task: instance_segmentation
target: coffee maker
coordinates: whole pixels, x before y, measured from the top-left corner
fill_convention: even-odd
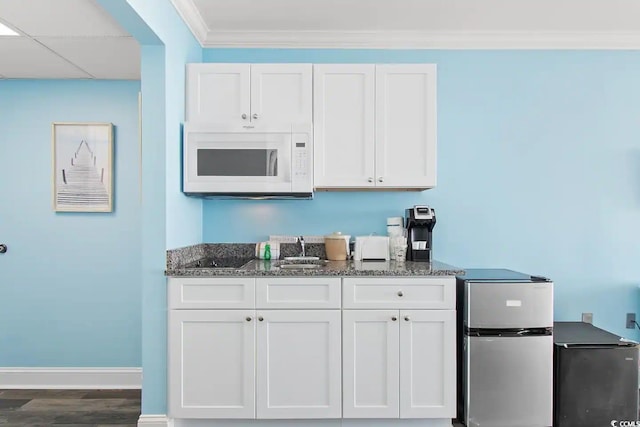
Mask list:
[[[417,205],[412,208],[406,209],[405,213],[406,217],[407,241],[407,254],[406,259],[409,261],[414,261],[431,262],[432,258],[432,231],[436,223],[436,218],[434,209],[423,205]]]

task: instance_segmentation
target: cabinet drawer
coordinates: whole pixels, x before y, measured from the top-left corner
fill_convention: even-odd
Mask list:
[[[290,308],[339,309],[341,303],[340,292],[341,278],[279,278],[260,278],[256,279],[256,302],[257,308]]]
[[[343,278],[343,294],[344,308],[390,308],[439,309],[455,309],[455,277],[425,277],[421,278]]]
[[[169,283],[169,309],[204,309],[215,308],[222,309],[255,308],[255,278],[170,278]]]

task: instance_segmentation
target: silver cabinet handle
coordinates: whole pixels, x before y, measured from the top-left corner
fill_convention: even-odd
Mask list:
[[[368,178],[368,182],[370,182],[370,183],[374,181],[373,178]]]
[[[410,317],[409,316],[405,316],[407,317],[404,317],[405,322],[406,321],[410,321]]]
[[[248,119],[247,118],[247,114],[242,114],[241,118],[244,120]]]
[[[393,321],[397,321],[397,317],[396,316],[392,316],[394,317],[391,317],[392,322]]]
[[[7,249],[7,245],[3,244],[0,244],[0,254],[6,253],[8,248]]]
[[[252,118],[254,119],[258,119],[258,114],[253,114]]]
[[[245,321],[246,320],[248,322],[249,322],[253,319],[250,317],[246,317]]]
[[[403,291],[398,291],[397,294],[399,297],[403,297],[404,295]]]
[[[261,322],[265,319],[261,316],[257,318],[259,319],[258,320]]]
[[[379,177],[378,181],[382,183],[384,181],[383,178],[384,177]]]

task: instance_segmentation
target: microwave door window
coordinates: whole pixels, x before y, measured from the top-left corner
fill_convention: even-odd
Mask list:
[[[197,176],[222,177],[260,177],[277,176],[277,165],[278,149],[198,149],[197,158]]]

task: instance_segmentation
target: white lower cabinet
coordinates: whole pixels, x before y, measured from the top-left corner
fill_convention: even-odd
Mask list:
[[[171,417],[180,418],[255,418],[255,325],[253,310],[171,310],[169,318],[169,409]]]
[[[348,418],[399,418],[399,354],[398,347],[399,341],[398,310],[344,310],[343,315],[343,417]]]
[[[455,285],[454,278],[414,278],[410,279],[384,278],[246,278],[232,283],[229,278],[169,278],[169,417],[180,419],[323,419],[352,418],[373,419],[422,418],[443,421],[455,417],[455,300],[446,296]],[[432,295],[439,285],[443,289],[438,299]],[[439,309],[413,309],[420,304]],[[342,305],[340,288],[345,297]]]
[[[454,418],[456,413],[456,377],[455,310],[400,310],[400,418]]]
[[[351,418],[455,418],[456,375],[455,368],[455,310],[345,310],[343,316],[344,351],[343,356],[343,417]]]
[[[341,418],[341,314],[339,310],[274,310],[262,311],[258,310],[257,353],[257,418],[266,419],[307,418]]]

